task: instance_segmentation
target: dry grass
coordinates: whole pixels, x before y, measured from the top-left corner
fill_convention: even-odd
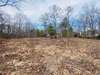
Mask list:
[[[65,39],[55,39],[37,38],[26,38],[24,39],[0,39],[0,75],[100,75],[100,41],[98,40],[80,39],[75,38]]]

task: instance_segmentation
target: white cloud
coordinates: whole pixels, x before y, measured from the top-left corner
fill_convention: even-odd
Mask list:
[[[18,10],[14,7],[8,6],[4,6],[6,7],[1,7],[0,10],[3,11],[8,14],[12,16],[14,16],[17,12],[18,14]]]

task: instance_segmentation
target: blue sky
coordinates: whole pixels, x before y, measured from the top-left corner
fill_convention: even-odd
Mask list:
[[[38,23],[39,21],[40,16],[47,11],[48,11],[48,8],[53,5],[55,4],[56,5],[62,8],[66,8],[68,6],[72,6],[74,9],[73,13],[73,17],[78,18],[80,14],[83,10],[82,11],[82,7],[87,5],[96,4],[96,5],[98,8],[100,4],[100,0],[25,0],[19,4],[17,5],[20,7],[20,11],[13,7],[9,6],[8,6],[1,8],[0,9],[4,11],[12,16],[13,16],[17,13],[21,13],[25,15],[30,19],[32,23]]]

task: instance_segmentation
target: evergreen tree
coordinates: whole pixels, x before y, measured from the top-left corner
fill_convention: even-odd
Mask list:
[[[48,33],[51,37],[52,36],[56,35],[56,31],[54,27],[51,25],[49,25],[48,28]]]

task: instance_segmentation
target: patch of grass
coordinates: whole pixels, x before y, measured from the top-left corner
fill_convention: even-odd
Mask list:
[[[4,64],[0,64],[0,71],[3,71],[5,69],[5,65]]]

